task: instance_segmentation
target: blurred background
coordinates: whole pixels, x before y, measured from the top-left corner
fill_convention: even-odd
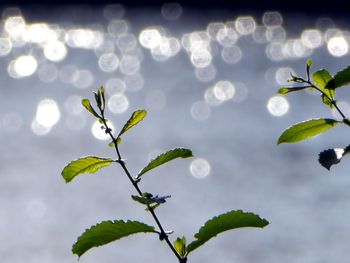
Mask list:
[[[107,168],[93,175],[81,175],[67,185],[59,173],[71,160],[87,155],[116,158],[115,152],[107,146],[109,141],[93,118],[80,104],[82,98],[94,99],[92,92],[104,84],[108,98],[108,117],[116,131],[121,128],[135,109],[147,109],[148,117],[125,135],[120,147],[129,168],[134,175],[157,155],[172,148],[183,147],[192,149],[195,157],[191,159],[176,160],[145,175],[140,184],[141,189],[155,194],[172,196],[157,212],[166,229],[175,231],[171,238],[185,235],[189,242],[205,221],[218,214],[237,209],[256,213],[271,222],[265,229],[242,229],[225,233],[209,242],[189,256],[188,262],[306,263],[339,262],[348,257],[350,204],[349,178],[350,160],[346,158],[329,172],[318,164],[318,152],[330,148],[348,146],[347,128],[340,125],[324,134],[295,145],[277,145],[277,139],[284,129],[296,122],[319,117],[340,118],[322,104],[317,94],[306,92],[284,96],[277,95],[278,88],[286,84],[291,72],[305,76],[305,62],[309,57],[314,60],[313,71],[325,67],[333,74],[349,65],[350,23],[341,9],[338,14],[332,5],[318,11],[307,6],[301,11],[285,6],[258,6],[254,8],[213,5],[198,7],[177,2],[148,5],[126,4],[41,6],[37,5],[14,7],[3,3],[0,9],[0,138],[1,151],[0,166],[0,263],[74,263],[78,259],[71,251],[71,246],[85,229],[103,220],[132,219],[154,225],[151,218],[140,205],[131,200],[133,188],[118,166]],[[174,255],[156,236],[140,234],[88,251],[79,262],[176,262]],[[345,88],[338,91],[339,107],[350,117],[349,91]]]

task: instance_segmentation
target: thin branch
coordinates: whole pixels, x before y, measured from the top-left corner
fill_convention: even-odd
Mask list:
[[[349,122],[344,120],[347,120],[346,116],[345,116],[338,106],[335,100],[329,96],[321,89],[315,85],[309,80],[307,81],[303,79],[302,79],[305,83],[309,84],[312,88],[314,88],[322,94],[322,95],[326,97],[331,105],[333,105],[340,115],[342,116],[343,120],[344,123],[350,126],[348,123]]]
[[[118,158],[117,162],[119,163],[140,197],[142,197],[143,193],[138,184],[138,180],[134,180],[126,166],[125,160],[124,162],[120,153],[117,140],[112,133],[112,129],[108,126],[107,122],[104,116],[104,110],[100,108],[101,116],[102,116],[101,120],[104,126],[105,130],[105,132],[109,135],[112,140],[115,147],[116,153],[117,151]],[[149,205],[147,205],[147,209],[151,214],[157,225],[160,231],[160,235],[159,235],[161,240],[165,240],[167,244],[179,261],[181,263],[185,263],[187,260],[187,258],[182,258],[178,253],[169,239],[168,235],[165,231],[153,208]]]

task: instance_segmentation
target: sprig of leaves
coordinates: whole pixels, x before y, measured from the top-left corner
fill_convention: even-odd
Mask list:
[[[338,120],[325,118],[323,119],[312,119],[295,124],[285,130],[278,139],[278,144],[285,143],[294,143],[302,141],[324,132],[336,126],[340,123],[350,126],[350,121],[344,114],[338,106],[335,96],[336,89],[347,85],[350,83],[350,67],[348,67],[343,70],[338,72],[333,76],[325,69],[322,69],[310,74],[310,69],[313,61],[309,59],[306,64],[307,79],[297,76],[291,75],[289,82],[298,84],[298,86],[290,87],[283,87],[278,90],[278,93],[283,95],[288,93],[295,92],[307,89],[319,91],[322,103],[328,106],[329,108],[334,109],[339,113],[343,120]],[[322,166],[329,170],[332,165],[339,163],[342,158],[347,152],[348,147],[344,148],[335,148],[324,151],[319,154],[319,161]]]
[[[193,156],[192,151],[184,148],[176,148],[168,151],[158,156],[152,160],[138,173],[136,177],[132,177],[119,151],[119,145],[121,141],[121,136],[139,123],[145,118],[147,114],[146,110],[135,110],[116,137],[109,126],[108,121],[105,117],[105,107],[106,101],[103,86],[94,93],[97,109],[93,107],[88,99],[83,99],[82,104],[93,116],[99,120],[105,133],[109,135],[112,141],[109,145],[115,147],[118,156],[117,160],[93,156],[82,157],[69,163],[63,170],[61,174],[67,183],[71,182],[76,176],[86,173],[94,173],[101,169],[106,167],[114,162],[120,164],[126,175],[136,190],[137,194],[131,196],[133,200],[145,206],[152,216],[159,230],[154,227],[141,222],[128,220],[127,222],[122,220],[104,221],[89,228],[80,236],[72,248],[72,252],[80,257],[86,252],[92,248],[104,245],[136,233],[157,233],[161,241],[165,241],[180,263],[186,263],[188,254],[202,245],[210,239],[225,231],[243,227],[264,227],[269,223],[258,216],[251,213],[246,213],[240,210],[226,213],[208,220],[195,236],[195,240],[186,246],[186,237],[177,238],[173,243],[170,242],[169,235],[173,231],[165,231],[155,211],[157,207],[166,202],[170,195],[161,196],[142,191],[139,186],[141,176],[153,169],[179,158],[188,158]]]

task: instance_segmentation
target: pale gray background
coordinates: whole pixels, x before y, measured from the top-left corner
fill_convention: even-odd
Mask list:
[[[305,62],[310,56],[314,61],[313,69],[325,67],[333,74],[349,64],[349,52],[338,58],[329,53],[325,34],[328,28],[338,28],[349,46],[349,22],[297,14],[282,14],[286,35],[277,35],[277,42],[283,45],[290,39],[300,39],[303,30],[312,28],[321,30],[324,42],[321,46],[300,57],[278,57],[274,60],[265,54],[270,42],[257,43],[251,34],[240,36],[235,45],[242,50],[242,59],[234,64],[226,64],[219,55],[223,47],[215,40],[211,40],[212,63],[217,69],[216,77],[207,82],[198,81],[187,52],[183,48],[174,56],[163,62],[154,61],[149,51],[137,41],[136,46],[143,55],[139,71],[144,79],[144,85],[137,91],[128,86],[124,93],[130,101],[129,109],[122,114],[108,114],[116,126],[120,127],[136,108],[147,108],[149,114],[143,123],[126,134],[121,145],[121,150],[133,174],[148,163],[149,156],[179,146],[192,149],[196,158],[204,158],[210,163],[211,171],[207,177],[200,179],[193,177],[189,169],[192,160],[177,160],[146,175],[140,185],[143,190],[173,196],[157,212],[166,229],[175,230],[174,238],[185,234],[190,242],[193,235],[205,221],[215,215],[234,209],[254,212],[269,220],[271,224],[264,229],[245,229],[229,232],[209,242],[189,256],[188,262],[307,263],[341,262],[350,255],[348,247],[350,238],[349,173],[350,161],[346,158],[329,173],[317,163],[317,154],[324,149],[349,145],[346,127],[340,125],[326,134],[296,145],[276,145],[278,137],[288,125],[313,117],[332,117],[331,111],[319,103],[319,97],[303,93],[287,96],[289,111],[281,117],[272,116],[267,109],[268,101],[281,85],[276,80],[276,71],[282,67],[288,67],[303,75]],[[66,99],[73,95],[92,98],[92,91],[112,77],[125,78],[119,67],[111,73],[103,72],[98,65],[98,57],[92,49],[66,46],[68,53],[63,61],[53,62],[46,59],[40,46],[34,43],[25,43],[0,57],[0,143],[1,147],[0,170],[0,263],[66,263],[77,262],[77,257],[71,253],[71,246],[85,229],[102,220],[131,219],[153,224],[149,215],[129,198],[133,189],[119,167],[111,167],[94,175],[83,175],[67,185],[59,173],[69,161],[84,155],[115,156],[114,151],[106,146],[107,141],[96,140],[91,133],[92,118],[85,110],[74,117],[75,130],[65,124],[75,116],[67,112]],[[150,26],[162,26],[172,36],[180,40],[183,35],[195,31],[204,31],[211,22],[234,21],[243,15],[253,16],[257,25],[263,26],[262,18],[264,13],[238,14],[223,10],[213,11],[207,14],[184,8],[173,12],[181,11],[179,18],[171,20],[158,9],[119,9],[111,15],[101,7],[78,9],[71,7],[44,10],[36,9],[21,9],[27,26],[37,22],[53,24],[66,31],[73,28],[94,28],[115,43],[107,29],[111,19],[124,20],[129,25],[128,33],[133,34],[137,40],[141,31]],[[102,262],[176,262],[174,255],[157,237],[150,234],[134,236],[90,251],[79,260],[83,263]],[[205,121],[195,120],[191,115],[191,106],[198,101],[204,101],[204,92],[219,80],[229,80],[236,86],[243,82],[248,92],[244,100],[235,97],[218,106],[210,106],[211,114]],[[59,76],[47,82],[41,81],[37,73],[44,63],[54,65],[59,73],[65,65],[75,65],[78,69],[89,70],[94,80],[82,88],[63,82]],[[47,135],[37,136],[31,129],[38,103],[46,97],[55,100],[60,110],[60,119]],[[38,69],[31,76],[18,79],[8,76],[8,65],[19,56],[31,54],[38,60]],[[5,10],[0,24],[0,38],[9,38],[4,27],[9,10]],[[349,91],[345,88],[339,92],[341,99],[349,100]],[[115,45],[115,52],[120,58],[122,53]],[[343,104],[344,112],[349,113],[348,106]]]

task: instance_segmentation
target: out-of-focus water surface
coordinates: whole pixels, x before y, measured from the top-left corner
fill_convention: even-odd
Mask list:
[[[175,231],[172,238],[185,235],[189,241],[201,225],[212,216],[234,209],[254,212],[269,220],[271,224],[263,229],[243,229],[225,233],[191,254],[188,262],[307,263],[340,262],[349,255],[350,228],[349,224],[350,208],[350,160],[345,159],[329,172],[317,163],[317,154],[323,149],[348,145],[346,127],[339,126],[323,135],[295,145],[276,145],[277,138],[285,128],[294,123],[313,117],[339,117],[321,104],[319,97],[307,92],[283,97],[276,95],[277,88],[286,84],[290,72],[304,74],[306,59],[313,58],[315,70],[325,66],[333,74],[349,65],[350,23],[331,17],[320,17],[303,14],[285,14],[272,10],[255,14],[239,14],[224,10],[205,12],[188,9],[178,4],[166,4],[159,8],[130,8],[119,5],[92,7],[58,7],[49,9],[3,8],[0,23],[0,241],[0,263],[64,263],[77,262],[77,257],[71,253],[71,246],[85,229],[102,220],[119,219],[139,220],[153,225],[152,219],[141,207],[130,199],[133,189],[119,167],[111,167],[92,175],[82,175],[67,185],[59,173],[69,161],[84,155],[115,156],[98,124],[79,104],[83,97],[93,98],[92,91],[104,84],[108,95],[108,115],[116,129],[121,127],[135,109],[144,108],[148,110],[147,119],[126,134],[120,147],[130,169],[135,174],[152,158],[163,151],[180,146],[193,149],[195,158],[175,161],[146,174],[140,185],[144,191],[173,196],[157,212],[166,229]],[[170,250],[153,235],[137,235],[88,251],[79,261],[84,263],[101,262],[177,262]],[[341,109],[350,116],[349,93],[346,87],[339,92]]]

